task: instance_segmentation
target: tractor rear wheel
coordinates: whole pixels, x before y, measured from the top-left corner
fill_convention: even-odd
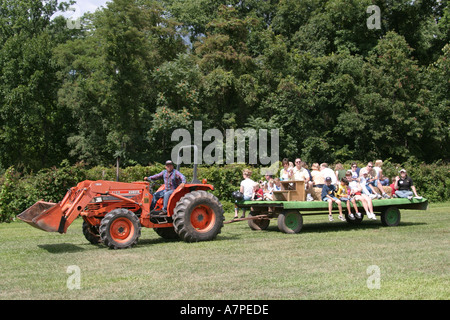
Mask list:
[[[206,241],[214,239],[220,232],[223,226],[224,214],[223,208],[219,200],[212,194],[202,190],[198,191],[192,191],[181,198],[178,202],[174,210],[173,219],[174,229],[181,239],[188,242]]]
[[[103,243],[110,248],[115,249],[119,249],[130,248],[136,244],[141,234],[141,226],[138,218],[134,213],[126,209],[114,209],[103,217],[99,228],[100,236]]]

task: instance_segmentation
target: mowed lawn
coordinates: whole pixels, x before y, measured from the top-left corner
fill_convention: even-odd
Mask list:
[[[292,235],[279,232],[273,219],[267,231],[251,231],[246,222],[226,224],[215,241],[196,243],[163,240],[153,230],[144,228],[138,245],[131,249],[114,251],[100,245],[91,245],[84,237],[81,229],[82,219],[77,219],[64,235],[43,232],[20,221],[8,224],[0,224],[0,299],[178,299],[259,299],[450,299],[450,293],[450,202],[430,205],[427,211],[402,210],[402,223],[397,227],[383,227],[380,221],[369,221],[365,219],[361,225],[353,226],[341,221],[328,222],[326,215],[305,217],[302,233]],[[79,271],[79,288],[70,289],[75,283],[72,265]],[[226,211],[226,220],[230,220],[234,213]]]

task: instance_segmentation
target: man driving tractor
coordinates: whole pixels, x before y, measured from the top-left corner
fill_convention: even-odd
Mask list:
[[[174,168],[174,164],[171,160],[167,160],[165,163],[166,170],[164,170],[157,174],[152,176],[146,177],[143,179],[150,181],[163,179],[164,183],[164,189],[155,193],[151,204],[150,211],[154,210],[157,200],[164,196],[164,201],[163,208],[161,214],[164,215],[167,213],[167,207],[170,196],[177,187],[181,185],[183,187],[186,182],[186,179],[184,175]]]

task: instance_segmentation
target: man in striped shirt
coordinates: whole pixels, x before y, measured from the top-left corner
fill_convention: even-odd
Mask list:
[[[164,196],[164,203],[163,208],[161,214],[165,215],[167,212],[167,207],[170,196],[173,192],[178,186],[183,186],[186,182],[185,176],[178,171],[174,169],[174,165],[171,160],[167,160],[165,164],[166,169],[159,173],[155,175],[145,178],[145,180],[157,180],[164,179],[164,190],[159,191],[154,194],[150,210],[151,212],[155,206],[158,199]]]

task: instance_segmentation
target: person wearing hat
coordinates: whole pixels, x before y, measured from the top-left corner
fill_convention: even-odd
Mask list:
[[[400,198],[407,198],[411,200],[414,194],[415,198],[420,199],[423,197],[418,196],[417,192],[412,180],[407,174],[406,170],[401,168],[400,173],[400,178],[398,175],[395,179],[395,189],[398,189],[395,191],[395,195]]]
[[[151,181],[163,179],[164,181],[164,189],[160,191],[154,193],[150,211],[154,210],[156,203],[160,198],[164,197],[164,203],[163,208],[161,213],[164,215],[167,211],[167,207],[170,196],[173,192],[178,186],[182,186],[186,183],[186,179],[184,175],[174,168],[174,163],[170,160],[165,161],[165,170],[164,170],[157,174],[152,176],[146,177],[143,179],[146,180]]]
[[[346,221],[343,215],[342,210],[342,206],[341,201],[337,198],[335,194],[336,190],[336,186],[332,183],[332,178],[330,177],[326,177],[325,179],[325,183],[322,189],[322,192],[321,197],[323,201],[327,201],[328,203],[329,215],[329,221],[333,221],[332,210],[332,206],[334,201],[338,206],[339,212],[339,219],[343,221]]]

